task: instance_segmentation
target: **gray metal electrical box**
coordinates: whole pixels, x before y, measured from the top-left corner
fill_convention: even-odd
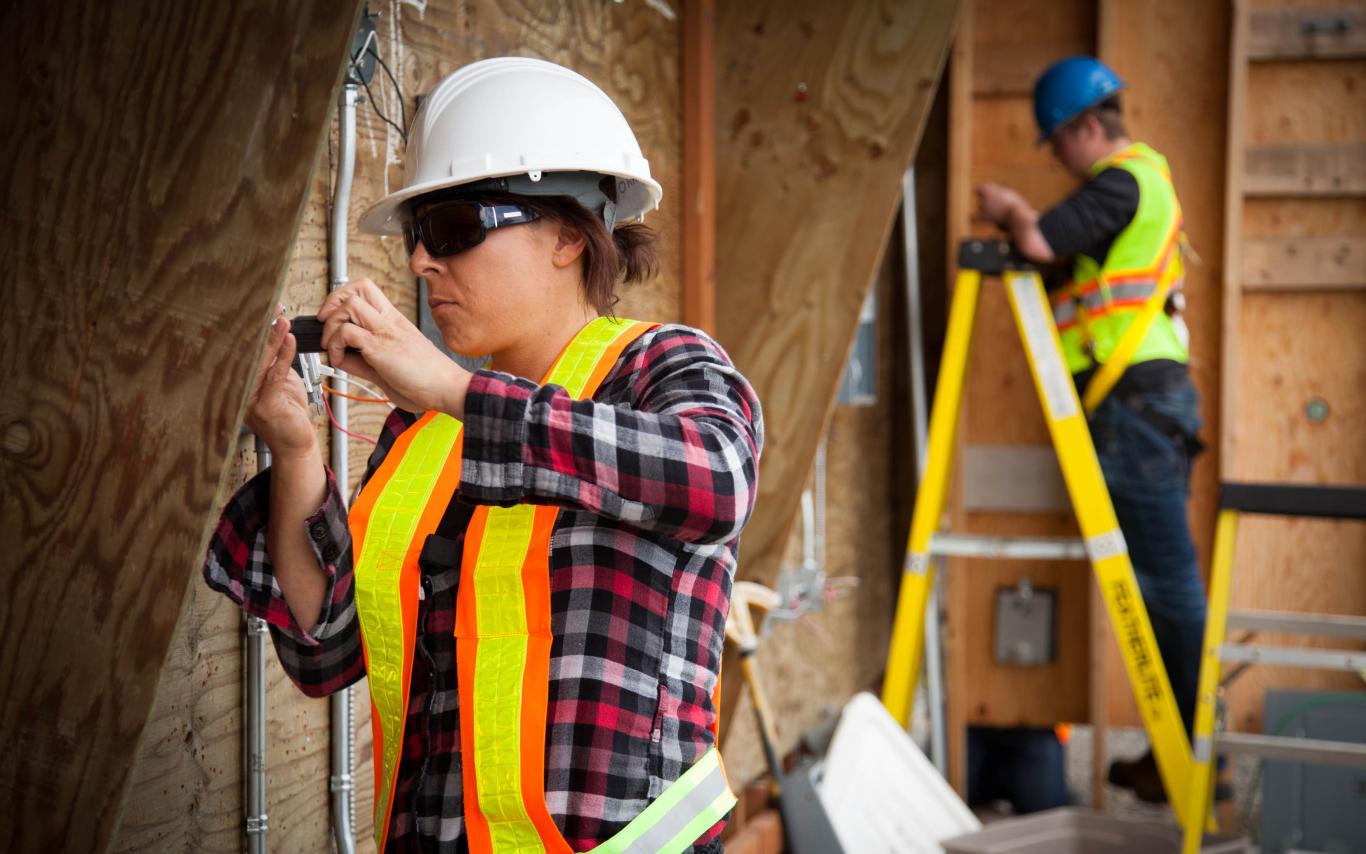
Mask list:
[[[876,374],[877,352],[877,291],[875,286],[869,293],[861,310],[858,329],[837,396],[837,404],[844,406],[871,406],[877,404],[877,378]]]
[[[1026,577],[1015,587],[997,588],[995,602],[994,659],[1000,664],[1031,666],[1046,665],[1056,661],[1055,638],[1055,613],[1056,593],[1053,589],[1033,587]]]
[[[1296,851],[1329,852],[1366,852],[1366,768],[1266,760],[1263,770],[1260,839],[1261,851],[1268,854]],[[1267,691],[1264,708],[1264,733],[1274,735],[1366,743],[1366,692],[1330,693],[1295,691]]]

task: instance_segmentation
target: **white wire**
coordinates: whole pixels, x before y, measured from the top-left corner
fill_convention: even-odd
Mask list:
[[[322,375],[331,377],[340,382],[352,385],[369,393],[373,396],[376,402],[387,402],[384,393],[370,383],[357,379],[350,375],[341,373],[326,365],[319,365],[319,370]]]

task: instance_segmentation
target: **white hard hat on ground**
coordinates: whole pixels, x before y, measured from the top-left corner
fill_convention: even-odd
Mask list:
[[[442,80],[419,108],[409,134],[403,188],[383,198],[360,215],[360,230],[383,234],[400,234],[405,203],[428,193],[494,179],[493,188],[524,195],[571,195],[605,220],[610,228],[617,222],[637,220],[658,206],[663,190],[650,174],[649,166],[626,119],[610,98],[590,80],[562,66],[532,58],[500,57],[467,65]]]

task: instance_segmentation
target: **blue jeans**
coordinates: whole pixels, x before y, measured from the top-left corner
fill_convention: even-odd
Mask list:
[[[1192,726],[1206,613],[1206,597],[1187,518],[1191,458],[1186,438],[1196,436],[1200,426],[1197,392],[1187,377],[1182,384],[1165,390],[1107,397],[1092,417],[1090,427],[1104,477],[1112,499],[1175,698],[1188,733]]]

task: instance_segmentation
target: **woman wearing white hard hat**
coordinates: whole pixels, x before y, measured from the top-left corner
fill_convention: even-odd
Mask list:
[[[337,290],[322,304],[323,342],[334,365],[380,386],[397,407],[388,419],[349,518],[322,460],[299,381],[289,369],[297,346],[282,317],[272,331],[246,420],[271,448],[273,466],[234,495],[215,534],[204,569],[207,582],[269,622],[282,665],[304,692],[321,697],[368,676],[373,705],[377,842],[384,851],[719,852],[719,830],[734,801],[716,753],[716,697],[738,536],[753,506],[762,429],[758,400],[717,344],[696,329],[614,319],[617,285],[646,278],[654,267],[653,233],[638,222],[662,197],[627,122],[602,90],[569,69],[532,59],[500,58],[469,65],[439,83],[413,121],[404,188],[369,208],[362,229],[405,236],[412,272],[428,280],[431,313],[452,351],[490,356],[487,369],[470,373],[443,355],[366,279]]]

